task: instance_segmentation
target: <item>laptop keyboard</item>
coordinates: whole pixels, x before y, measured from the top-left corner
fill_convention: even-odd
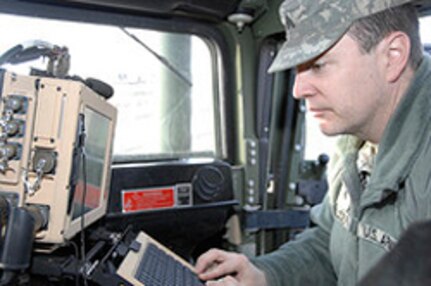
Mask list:
[[[190,269],[174,258],[166,253],[154,244],[149,243],[142,258],[135,275],[135,278],[146,286],[203,286],[204,284],[198,279],[197,275],[190,270]]]

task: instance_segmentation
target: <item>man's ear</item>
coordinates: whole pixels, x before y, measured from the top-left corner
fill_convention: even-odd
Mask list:
[[[382,54],[383,52],[383,61],[386,77],[387,82],[394,82],[399,79],[403,72],[407,67],[410,54],[411,46],[410,39],[407,34],[403,32],[398,31],[391,33],[384,38],[380,44],[382,44],[381,49]]]

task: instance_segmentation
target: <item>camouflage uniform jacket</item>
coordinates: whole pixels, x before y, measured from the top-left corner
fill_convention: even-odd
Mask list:
[[[329,173],[330,190],[322,203],[311,210],[311,219],[317,226],[304,231],[295,241],[287,243],[275,252],[256,258],[253,262],[265,272],[269,285],[305,286],[310,285],[335,285],[350,286],[355,285],[376,263],[379,259],[393,247],[400,235],[412,222],[431,218],[431,66],[430,59],[426,57],[417,71],[409,89],[390,120],[381,141],[373,170],[365,191],[361,191],[356,161],[358,150],[363,142],[352,136],[344,136],[340,139],[337,152],[331,159]]]

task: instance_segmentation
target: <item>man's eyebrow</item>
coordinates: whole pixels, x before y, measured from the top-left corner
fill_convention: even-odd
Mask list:
[[[330,60],[331,56],[330,54],[325,53],[321,55],[312,59],[297,66],[296,69],[298,71],[306,70],[311,68],[312,67],[317,63],[319,63],[319,61],[326,61]]]
[[[311,61],[308,61],[304,63],[300,64],[296,66],[296,71],[298,72],[307,70],[311,68],[315,62],[314,60],[309,60]]]

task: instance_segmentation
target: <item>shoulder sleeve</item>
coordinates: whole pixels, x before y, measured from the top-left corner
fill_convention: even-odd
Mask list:
[[[306,230],[298,236],[296,240],[288,242],[272,253],[255,258],[252,262],[259,268],[263,270],[270,286],[278,286],[287,285],[291,286],[314,285],[336,285],[336,276],[333,269],[330,256],[329,249],[330,230],[332,225],[332,216],[327,196],[321,205],[315,207],[312,211],[312,220],[316,223],[315,227]]]

